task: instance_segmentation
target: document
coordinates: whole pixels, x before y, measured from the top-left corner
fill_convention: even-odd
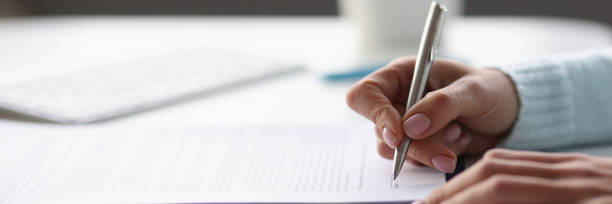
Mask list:
[[[0,137],[0,203],[100,203],[204,203],[239,202],[363,202],[405,201],[423,198],[431,191],[444,183],[444,175],[426,167],[419,167],[406,163],[396,185],[392,185],[391,177],[392,161],[382,159],[376,152],[374,134],[370,125],[326,125],[202,127],[179,129],[149,128],[145,130],[123,129],[97,129],[65,130],[60,128],[30,131],[5,131]]]

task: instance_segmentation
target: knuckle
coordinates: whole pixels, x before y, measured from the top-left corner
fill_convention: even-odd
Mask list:
[[[379,118],[384,116],[384,109],[388,107],[392,107],[384,98],[378,97],[366,97],[365,94],[374,94],[379,90],[375,85],[371,84],[372,82],[367,82],[370,80],[365,80],[356,84],[347,92],[346,97],[346,104],[354,111],[372,120]]]
[[[499,174],[491,177],[487,180],[487,183],[489,191],[494,193],[503,192],[507,190],[512,185],[512,181],[510,177],[507,175]]]
[[[486,177],[488,176],[495,175],[498,164],[498,162],[494,159],[487,159],[483,160],[478,170],[480,176]]]
[[[590,161],[590,157],[586,154],[582,153],[570,153],[568,155],[567,153],[567,157],[571,160],[584,161]]]
[[[355,110],[357,108],[355,108],[359,101],[358,99],[362,89],[362,84],[360,83],[356,83],[358,84],[353,85],[346,95],[346,99],[345,99],[347,104],[351,109]]]
[[[367,93],[370,93],[375,92],[379,90],[377,84],[377,82],[371,79],[366,78],[360,81],[353,85],[347,93],[346,96],[346,101],[349,106],[349,107],[353,108],[360,104],[362,96]]]
[[[394,108],[385,97],[375,96],[380,90],[376,84],[376,82],[371,80],[363,80],[352,87],[349,91],[346,96],[346,102],[349,107],[356,112],[372,120],[376,121],[385,117],[385,108]],[[368,97],[365,96],[367,93]]]
[[[384,104],[376,103],[370,107],[369,110],[371,110],[369,114],[369,118],[372,118],[377,128],[382,128],[384,122],[384,118],[386,117],[385,109],[387,108]]]
[[[484,154],[483,159],[484,160],[489,160],[497,158],[498,158],[505,152],[501,149],[496,148],[494,149],[489,150]]]
[[[429,97],[432,103],[433,107],[440,108],[448,108],[453,104],[454,100],[454,96],[450,93],[439,91],[435,92],[431,92],[426,95],[426,97]]]
[[[445,189],[443,188],[439,188],[431,193],[426,199],[427,203],[439,203],[445,199],[447,198],[447,193]]]
[[[491,177],[491,176],[496,174],[499,168],[500,163],[499,162],[497,158],[492,157],[488,156],[490,157],[484,157],[474,165],[475,170],[478,176],[484,178]]]
[[[472,78],[469,80],[464,81],[463,86],[464,89],[468,91],[465,93],[470,93],[474,96],[478,96],[483,95],[483,94],[486,90],[486,86],[482,79],[480,78]]]

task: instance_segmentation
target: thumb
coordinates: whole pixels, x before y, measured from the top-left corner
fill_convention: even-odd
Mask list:
[[[429,93],[421,100],[409,109],[404,116],[402,125],[404,133],[409,137],[415,139],[423,139],[439,131],[451,122],[459,117],[473,117],[478,115],[487,109],[486,104],[481,99],[482,92],[484,92],[483,88],[477,80],[472,80],[468,78],[463,78],[441,89]]]

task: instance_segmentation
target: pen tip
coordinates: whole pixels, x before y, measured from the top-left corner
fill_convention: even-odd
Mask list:
[[[394,189],[398,188],[398,183],[397,179],[396,181],[397,177],[394,173],[392,176],[392,179],[390,183],[391,183],[391,188],[395,188]]]

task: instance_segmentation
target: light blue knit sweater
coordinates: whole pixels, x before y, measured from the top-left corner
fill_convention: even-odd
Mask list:
[[[606,142],[612,141],[612,49],[590,51],[576,54],[554,57],[517,65],[501,67],[515,83],[520,99],[520,109],[517,121],[510,135],[499,146],[508,148],[542,150]]]

